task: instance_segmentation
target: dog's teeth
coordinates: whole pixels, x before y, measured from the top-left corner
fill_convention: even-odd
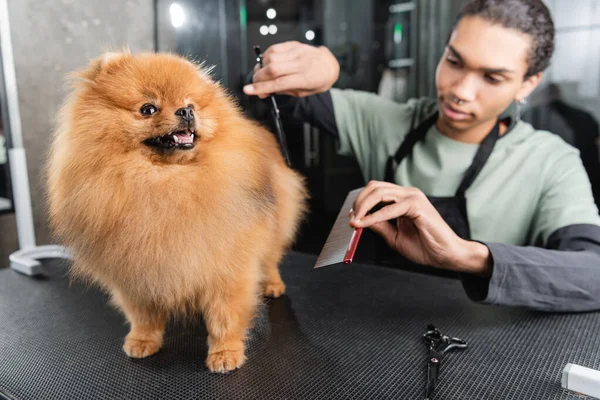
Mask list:
[[[191,135],[192,141],[194,138],[194,133],[192,133]]]
[[[175,143],[178,143],[179,141],[178,137],[175,135],[173,135],[173,139]]]

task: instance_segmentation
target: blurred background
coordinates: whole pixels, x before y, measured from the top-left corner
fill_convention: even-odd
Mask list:
[[[249,115],[269,125],[263,106],[243,95],[241,90],[255,62],[252,46],[260,45],[263,50],[272,44],[289,40],[327,46],[339,59],[341,71],[337,87],[371,91],[399,102],[415,97],[435,95],[434,72],[445,45],[454,19],[466,0],[172,0],[105,0],[101,2],[69,0],[7,0],[24,144],[28,156],[29,179],[37,240],[39,244],[51,243],[46,223],[42,168],[56,113],[65,93],[63,83],[65,74],[84,65],[103,51],[127,46],[133,51],[171,51],[215,65],[215,75],[237,98]],[[578,148],[595,190],[598,203],[600,180],[599,134],[600,108],[600,0],[547,0],[557,27],[555,56],[541,86],[530,98],[522,117],[538,128],[550,130]],[[284,127],[294,167],[307,177],[312,196],[311,215],[303,227],[296,249],[318,254],[348,191],[365,183],[354,160],[335,155],[335,142],[306,123],[284,119]],[[11,143],[4,87],[0,87],[0,223],[0,260],[7,264],[7,255],[18,248],[10,171],[5,148]]]

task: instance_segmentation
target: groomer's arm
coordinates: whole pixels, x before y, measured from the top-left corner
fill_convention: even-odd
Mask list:
[[[277,103],[282,113],[288,114],[297,119],[305,121],[327,133],[337,137],[338,134],[330,89],[339,77],[339,64],[334,56],[327,48],[322,46],[317,47],[292,41],[276,44],[269,47],[263,54],[263,69],[256,67],[252,78],[252,82],[244,87],[244,93],[264,98],[270,94],[276,94]]]
[[[546,311],[587,311],[600,309],[600,217],[593,201],[589,181],[576,150],[562,146],[562,156],[553,161],[549,157],[544,174],[540,175],[545,188],[537,206],[537,214],[529,228],[533,241],[541,247],[530,247],[464,240],[456,235],[421,191],[384,182],[371,181],[357,197],[350,215],[350,225],[356,228],[369,228],[380,234],[390,247],[415,263],[453,270],[460,274],[466,292],[472,300],[488,304],[517,306]],[[374,213],[368,214],[380,202],[388,204]],[[397,218],[397,224],[392,225],[388,221]]]
[[[379,139],[382,121],[392,119],[399,124],[407,124],[412,122],[418,101],[400,104],[369,92],[348,89],[342,90],[332,88],[339,75],[339,64],[331,52],[326,47],[316,47],[296,42],[285,42],[268,47],[263,56],[263,68],[256,68],[251,82],[244,87],[244,93],[263,97],[275,92],[279,108],[282,113],[317,127],[322,134],[328,134],[336,138],[338,155],[352,157],[356,159],[366,180],[383,176],[382,168],[374,161],[375,155],[384,150],[385,142]]]
[[[551,235],[545,248],[533,247],[525,247],[496,243],[486,243],[490,253],[492,273],[491,278],[480,278],[474,275],[463,274],[462,279],[466,292],[472,300],[490,304],[525,307],[545,311],[587,311],[600,309],[600,226],[588,224],[578,224],[564,227],[557,230]]]
[[[590,184],[577,152],[573,150],[559,158],[546,176],[545,191],[542,196],[531,230],[534,242],[542,243],[542,247],[525,247],[495,243],[484,243],[489,251],[490,278],[485,278],[462,274],[462,280],[466,291],[471,299],[489,304],[518,306],[547,311],[587,311],[600,309],[600,218],[592,196]]]

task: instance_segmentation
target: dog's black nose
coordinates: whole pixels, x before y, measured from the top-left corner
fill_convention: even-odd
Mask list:
[[[194,113],[192,108],[190,107],[185,107],[178,109],[175,113],[175,115],[179,116],[182,120],[189,122],[193,120],[194,118]]]

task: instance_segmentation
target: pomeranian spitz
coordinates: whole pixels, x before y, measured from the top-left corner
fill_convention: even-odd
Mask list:
[[[156,353],[161,347],[166,324],[170,317],[202,315],[208,331],[207,368],[213,372],[227,372],[240,367],[245,362],[245,337],[262,296],[277,297],[284,293],[285,287],[278,270],[278,264],[293,242],[299,224],[306,212],[307,191],[302,177],[286,165],[274,136],[257,123],[246,118],[233,100],[203,67],[173,54],[133,54],[126,52],[108,53],[92,61],[85,69],[74,74],[72,89],[60,113],[47,164],[50,227],[60,242],[69,247],[73,255],[72,275],[98,285],[109,293],[113,303],[123,312],[131,327],[122,347],[129,357],[143,358]]]

